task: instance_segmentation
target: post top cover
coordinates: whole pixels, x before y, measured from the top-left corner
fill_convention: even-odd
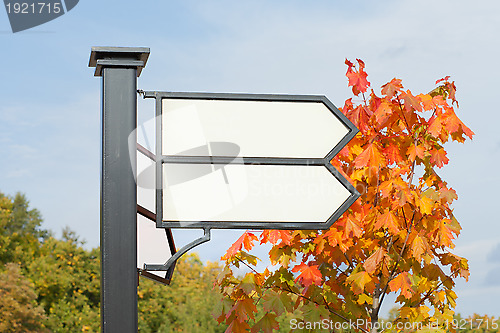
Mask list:
[[[96,69],[94,75],[97,76],[102,76],[102,67],[137,67],[137,76],[139,77],[143,68],[144,68],[148,59],[150,52],[150,48],[144,47],[101,47],[92,47],[90,56],[89,67],[95,67]]]

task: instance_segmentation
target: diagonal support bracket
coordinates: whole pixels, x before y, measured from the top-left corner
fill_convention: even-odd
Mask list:
[[[186,245],[176,252],[173,256],[168,259],[166,263],[162,265],[146,264],[144,266],[144,270],[149,271],[168,271],[171,266],[185,253],[191,249],[197,246],[209,241],[211,238],[210,232],[211,228],[203,228],[204,232],[203,236]]]

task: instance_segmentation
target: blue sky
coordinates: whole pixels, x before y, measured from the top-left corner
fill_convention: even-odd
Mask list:
[[[24,32],[12,34],[5,11],[0,10],[0,38],[2,46],[2,79],[0,85],[0,191],[12,195],[19,191],[24,192],[44,217],[46,226],[59,234],[63,226],[69,226],[85,239],[90,248],[99,244],[100,81],[87,66],[91,46],[145,46],[151,48],[151,57],[139,80],[139,88],[148,90],[310,94],[323,94],[339,107],[351,95],[347,85],[345,59],[362,58],[367,66],[368,78],[375,90],[394,77],[402,78],[404,86],[416,93],[431,91],[436,80],[449,74],[456,82],[460,104],[458,115],[477,134],[472,142],[448,145],[450,163],[440,173],[459,194],[459,201],[454,204],[455,214],[464,228],[457,242],[457,253],[470,259],[471,275],[469,283],[458,282],[458,311],[464,314],[476,312],[500,315],[500,308],[495,300],[500,297],[500,225],[497,211],[497,188],[500,183],[496,167],[500,161],[500,133],[497,128],[500,118],[496,101],[498,69],[496,64],[500,51],[498,39],[500,3],[494,0],[462,1],[314,1],[104,1],[82,0],[72,11],[51,22]],[[217,260],[237,237],[239,232],[214,231],[214,240],[197,249],[204,260]],[[195,238],[195,231],[176,232],[179,245]],[[142,101],[139,106],[147,113],[152,104]]]

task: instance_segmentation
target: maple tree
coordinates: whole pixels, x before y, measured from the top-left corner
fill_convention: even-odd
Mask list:
[[[443,145],[449,141],[463,142],[475,134],[454,113],[458,106],[455,83],[447,77],[436,82],[437,87],[428,93],[415,95],[404,88],[400,79],[394,79],[382,86],[380,96],[371,90],[364,64],[359,58],[356,65],[346,59],[348,81],[353,93],[360,101],[356,102],[350,97],[341,110],[361,131],[331,162],[361,193],[361,197],[326,231],[307,230],[285,231],[280,230],[246,231],[223,256],[225,266],[216,283],[224,297],[214,315],[219,323],[225,322],[228,326],[227,332],[270,332],[279,328],[278,317],[288,312],[305,322],[325,321],[330,324],[351,321],[357,322],[356,330],[376,333],[380,309],[387,294],[394,293],[399,307],[394,324],[399,322],[440,323],[452,320],[457,297],[453,288],[458,277],[469,279],[468,260],[452,253],[454,239],[459,235],[461,227],[453,214],[451,203],[459,196],[438,174],[437,170],[450,162]],[[256,268],[258,258],[248,252],[258,242],[272,244],[269,256],[272,265],[260,273]],[[250,271],[243,276],[236,274],[241,266]],[[264,315],[257,317],[257,304],[265,309]]]

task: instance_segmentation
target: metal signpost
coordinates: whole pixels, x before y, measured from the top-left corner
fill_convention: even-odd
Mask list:
[[[137,230],[153,230],[149,224],[146,229],[140,229],[138,216],[152,220],[159,229],[163,228],[168,241],[170,256],[164,264],[145,264],[139,272],[146,277],[165,283],[169,283],[176,260],[188,250],[210,240],[210,229],[328,229],[360,196],[355,189],[329,162],[359,131],[325,96],[228,94],[152,92],[136,91],[136,80],[146,63],[149,53],[148,48],[129,48],[95,47],[92,52],[89,66],[96,67],[95,76],[103,76],[102,107],[103,127],[102,136],[101,245],[102,272],[101,283],[101,316],[103,332],[135,332],[137,328]],[[154,154],[136,145],[137,92],[156,100],[156,113],[155,124],[156,150]],[[195,228],[204,230],[204,236],[176,251],[170,228]],[[143,203],[137,201],[137,193],[145,193],[152,198]],[[139,169],[151,186],[143,186]],[[159,271],[167,271],[165,278],[155,274]],[[150,167],[137,165],[149,160]],[[137,160],[137,148],[141,152]]]
[[[101,257],[101,326],[103,332],[119,333],[137,332],[138,323],[137,306],[137,254],[136,243],[137,239],[136,220],[137,213],[136,184],[133,174],[131,160],[135,161],[135,154],[129,154],[128,136],[136,129],[137,97],[137,79],[149,56],[149,48],[131,48],[93,47],[91,53],[89,67],[96,67],[95,76],[102,76],[102,154],[101,177],[101,239],[100,243]]]

